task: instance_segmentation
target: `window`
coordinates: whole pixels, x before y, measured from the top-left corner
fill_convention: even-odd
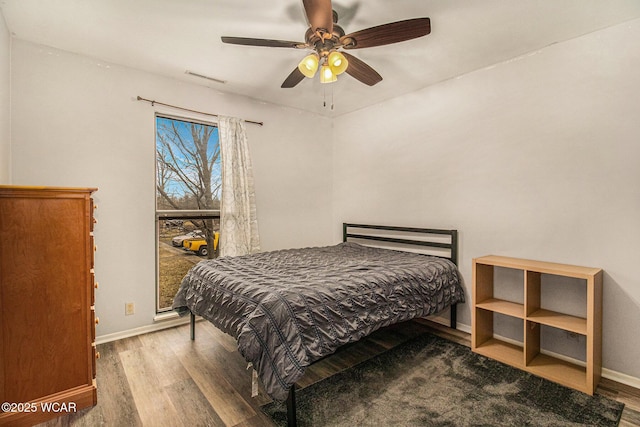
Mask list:
[[[220,150],[218,128],[213,124],[156,115],[156,180],[157,272],[157,313],[170,310],[174,297],[185,274],[196,263],[207,258],[215,258],[218,253],[220,193],[221,189],[220,158]]]

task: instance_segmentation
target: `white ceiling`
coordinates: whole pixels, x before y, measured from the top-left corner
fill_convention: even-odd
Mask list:
[[[640,17],[640,0],[396,0],[392,1],[334,0],[333,6],[340,16],[339,23],[347,33],[393,21],[425,16],[431,18],[432,33],[425,37],[393,45],[349,51],[378,71],[385,80],[370,88],[345,74],[335,84],[321,85],[319,81],[306,79],[293,89],[280,89],[282,83],[306,52],[294,49],[252,47],[222,44],[221,35],[302,41],[307,26],[301,0],[0,0],[0,8],[13,37],[89,56],[114,63],[274,103],[332,116],[343,114],[458,76],[538,50],[546,46]],[[226,81],[222,84],[187,75],[185,69]],[[333,97],[334,109],[329,108]]]

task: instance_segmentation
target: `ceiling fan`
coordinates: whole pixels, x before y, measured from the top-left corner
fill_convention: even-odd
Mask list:
[[[281,88],[293,88],[306,77],[313,78],[320,67],[320,82],[329,83],[337,80],[336,76],[345,72],[366,85],[373,86],[383,79],[375,70],[358,58],[344,51],[385,45],[409,40],[427,35],[431,31],[429,18],[416,18],[389,23],[369,28],[348,34],[337,24],[338,15],[332,8],[331,0],[302,0],[307,19],[310,25],[305,34],[305,42],[222,36],[222,42],[231,44],[251,46],[274,47],[301,49],[312,49],[312,53],[306,56],[284,81]]]

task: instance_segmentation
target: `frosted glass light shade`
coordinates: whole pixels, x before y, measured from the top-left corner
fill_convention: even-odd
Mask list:
[[[348,62],[345,56],[341,53],[337,51],[334,51],[329,54],[327,61],[332,71],[336,76],[346,71],[348,66]]]
[[[337,79],[336,75],[331,70],[330,66],[325,64],[321,68],[320,75],[320,79],[321,83],[328,83],[335,82]]]
[[[299,63],[298,68],[302,74],[309,78],[313,78],[318,68],[319,60],[317,54],[311,54],[307,56]]]

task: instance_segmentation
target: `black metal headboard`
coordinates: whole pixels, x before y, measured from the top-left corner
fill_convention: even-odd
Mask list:
[[[433,255],[449,259],[457,265],[458,251],[457,230],[433,229],[409,227],[389,226],[347,223],[343,223],[343,242],[347,242],[349,238],[353,239],[368,240],[381,242],[396,243],[405,245],[444,250],[444,254],[435,254]],[[444,241],[439,241],[440,239],[434,239],[433,236],[450,236]],[[375,231],[394,232],[393,235],[378,233]]]

